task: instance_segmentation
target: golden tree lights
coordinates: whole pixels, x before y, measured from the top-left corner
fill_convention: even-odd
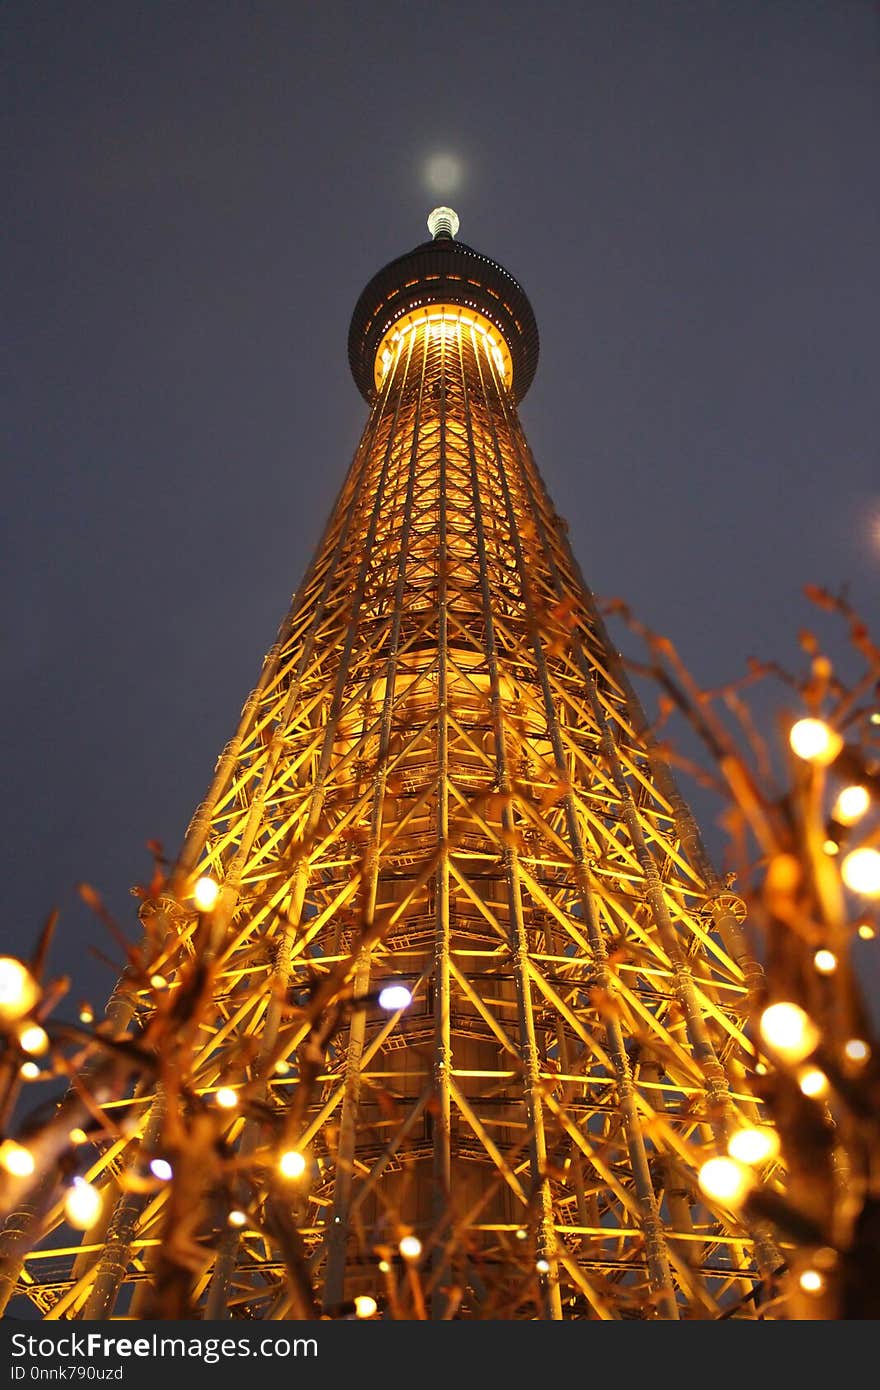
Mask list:
[[[809,659],[806,675],[793,678],[772,663],[752,666],[751,681],[783,675],[786,691],[800,690],[804,712],[783,726],[791,780],[781,793],[773,778],[771,752],[734,687],[710,698],[699,690],[670,643],[650,632],[620,605],[614,607],[648,646],[651,662],[639,664],[676,696],[674,705],[704,740],[724,791],[729,864],[735,871],[766,973],[754,992],[751,1029],[759,1059],[755,1068],[775,1139],[766,1152],[758,1130],[733,1132],[727,1140],[728,1160],[760,1168],[759,1182],[717,1156],[700,1170],[706,1194],[772,1224],[782,1237],[790,1267],[784,1316],[799,1318],[876,1317],[880,1314],[880,1248],[872,1236],[872,1184],[880,1153],[875,1119],[880,1093],[873,1030],[878,1004],[859,990],[877,967],[863,968],[878,928],[873,903],[880,893],[880,749],[877,712],[861,703],[867,691],[880,691],[880,651],[847,601],[810,587],[808,599],[844,622],[863,670],[847,688],[809,630],[800,635]],[[716,702],[734,713],[734,728],[717,717]]]

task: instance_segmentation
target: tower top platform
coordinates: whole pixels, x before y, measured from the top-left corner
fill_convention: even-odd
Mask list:
[[[387,264],[369,281],[354,309],[348,336],[348,356],[354,380],[364,398],[371,404],[376,394],[374,366],[377,349],[394,324],[420,306],[443,304],[473,309],[497,328],[509,350],[512,364],[512,394],[517,404],[525,396],[535,374],[539,352],[538,328],[532,307],[522,286],[498,263],[454,238],[459,218],[450,208],[437,208],[427,220],[435,236]]]

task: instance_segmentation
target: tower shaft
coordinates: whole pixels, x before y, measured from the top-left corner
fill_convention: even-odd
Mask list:
[[[371,415],[323,537],[188,835],[166,893],[145,905],[150,968],[121,986],[134,1023],[175,1008],[198,975],[204,1003],[149,1087],[124,1100],[129,1132],[96,1148],[93,1178],[105,1191],[104,1226],[47,1262],[27,1261],[22,1288],[48,1317],[136,1315],[287,1317],[339,1312],[356,1296],[372,1294],[406,1317],[714,1317],[743,1299],[773,1260],[765,1241],[700,1193],[695,1170],[733,1128],[760,1113],[748,1083],[753,1053],[742,1027],[754,964],[743,947],[734,900],[718,891],[693,825],[656,751],[527,445],[516,412],[517,357],[494,321],[464,301],[412,305],[379,339]],[[210,1155],[190,1171],[185,1220],[173,1184],[126,1185],[157,1153],[196,1146],[210,1130]],[[183,1222],[192,1247],[188,1282],[177,1270],[178,1302],[164,1302]],[[222,887],[216,906],[198,913],[184,891],[206,874]],[[273,1175],[280,1151],[302,1153],[306,1172],[286,1184]],[[386,1012],[377,993],[391,982],[406,985],[413,1002]],[[407,1233],[422,1245],[408,1263],[397,1251]],[[223,1088],[236,1091],[234,1110],[217,1105]],[[228,1209],[241,1207],[243,1225],[228,1226]],[[64,1232],[59,1208],[47,1223]]]

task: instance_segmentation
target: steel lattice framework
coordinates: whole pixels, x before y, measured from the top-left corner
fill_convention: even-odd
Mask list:
[[[749,1085],[756,1054],[743,1029],[747,1000],[760,974],[740,929],[741,905],[714,877],[690,814],[649,737],[643,716],[529,450],[515,409],[534,369],[538,343],[525,294],[504,270],[443,232],[379,274],[357,308],[350,343],[354,373],[371,402],[370,418],[319,547],[189,830],[167,896],[147,906],[167,933],[152,969],[173,989],[198,951],[214,960],[209,1025],[200,1032],[193,1080],[203,1099],[230,1085],[282,1119],[308,1166],[291,1202],[305,1259],[325,1310],[382,1286],[376,1263],[409,1230],[422,1240],[422,1293],[433,1316],[599,1318],[754,1316],[753,1288],[779,1261],[768,1241],[700,1193],[695,1170],[733,1128],[761,1114]],[[101,1229],[73,1246],[59,1207],[50,1212],[48,1241],[24,1260],[19,1285],[46,1317],[103,1318],[142,1310],[167,1226],[168,1193],[121,1188]],[[265,1227],[228,1228],[221,1215],[199,1233],[205,1260],[193,1276],[192,1305],[208,1317],[292,1317],[280,1250]],[[144,1091],[128,1106],[138,1126],[96,1155],[91,1181],[110,1185],[151,1151],[168,1099]],[[209,873],[224,888],[209,923],[174,891],[191,875]],[[123,983],[110,1007],[116,1019],[148,1016],[156,989]],[[228,1118],[227,1142],[245,1156],[259,1147],[261,1121],[239,1109]],[[376,1004],[376,989],[393,978],[409,985],[413,1004],[389,1015]],[[314,1016],[302,1007],[317,998],[338,1013],[313,1060]]]

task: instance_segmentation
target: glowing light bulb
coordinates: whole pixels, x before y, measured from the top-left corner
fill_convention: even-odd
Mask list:
[[[818,1270],[811,1268],[803,1271],[799,1277],[799,1286],[804,1292],[815,1294],[822,1292],[825,1286],[825,1281]]]
[[[754,1184],[754,1180],[750,1172],[744,1165],[729,1157],[718,1157],[707,1160],[701,1167],[698,1174],[699,1184],[705,1194],[727,1204],[731,1209],[736,1210],[743,1202]]]
[[[290,1150],[283,1153],[280,1157],[278,1166],[282,1176],[289,1178],[298,1178],[303,1174],[307,1166],[305,1157],[298,1150]]]
[[[19,1069],[19,1073],[24,1080],[36,1080],[40,1075],[40,1067],[35,1061],[25,1061]]]
[[[537,1272],[541,1274],[547,1274],[550,1270],[550,1264],[545,1258],[541,1257],[536,1262],[535,1267]]]
[[[70,1143],[76,1146],[80,1145],[88,1141],[88,1137],[85,1131],[79,1127],[75,1127],[70,1130],[68,1137]]]
[[[383,1259],[378,1262],[379,1271],[385,1274],[389,1273],[391,1269],[390,1263],[387,1260]]]
[[[830,975],[837,969],[838,961],[836,956],[832,951],[823,948],[819,950],[814,954],[813,963],[817,971],[824,975]]]
[[[838,855],[840,848],[839,844],[835,839],[828,837],[823,843],[823,849],[826,854],[830,856]]]
[[[843,741],[840,735],[823,720],[807,716],[795,722],[789,732],[789,742],[794,753],[803,760],[825,766],[832,762],[842,747]]]
[[[65,1199],[64,1209],[67,1222],[76,1229],[87,1230],[94,1224],[100,1214],[103,1202],[99,1189],[80,1177],[75,1177]]]
[[[860,1064],[866,1062],[872,1053],[869,1045],[865,1040],[858,1038],[850,1038],[844,1046],[844,1055],[849,1061]]]
[[[391,984],[383,987],[378,996],[378,1003],[381,1008],[391,1013],[408,1007],[412,1000],[412,992],[403,984]]]
[[[870,717],[870,722],[876,725],[880,725],[880,712],[873,712]]]
[[[845,857],[841,865],[841,875],[847,887],[863,896],[872,897],[880,897],[880,851],[869,847],[862,847],[851,852]]]
[[[778,1155],[780,1147],[779,1138],[775,1130],[763,1126],[745,1128],[732,1134],[728,1142],[728,1153],[732,1158],[749,1165],[756,1165]]]
[[[290,1065],[287,1061],[282,1059],[275,1063],[274,1070],[275,1074],[280,1076],[287,1075],[290,1071]]]
[[[857,784],[842,788],[836,800],[833,811],[834,818],[842,825],[854,825],[867,811],[870,805],[870,796],[866,787]]]
[[[227,1221],[231,1227],[238,1228],[244,1227],[247,1223],[247,1218],[246,1213],[239,1209],[233,1209],[228,1212]]]
[[[360,1295],[354,1299],[355,1313],[358,1318],[372,1318],[378,1310],[378,1305],[376,1301],[372,1296],[366,1295]]]
[[[162,989],[166,987],[167,981],[163,975],[159,973],[155,973],[150,976],[150,984],[155,989]]]
[[[765,1041],[784,1060],[790,1063],[800,1062],[814,1050],[819,1040],[819,1033],[809,1016],[796,1004],[789,1002],[781,1002],[765,1008],[760,1019],[760,1032]]]
[[[399,1243],[399,1250],[402,1257],[408,1260],[414,1260],[418,1259],[422,1251],[422,1247],[421,1243],[417,1237],[413,1235],[407,1235],[402,1238]]]
[[[858,925],[858,934],[861,939],[866,940],[871,940],[875,938],[876,934],[875,928],[869,920],[862,920]]]
[[[32,1024],[25,1027],[18,1036],[18,1043],[23,1052],[33,1055],[40,1055],[46,1052],[49,1046],[49,1037],[45,1030],[37,1024]]]
[[[220,1087],[215,1094],[215,1100],[218,1106],[224,1109],[233,1109],[237,1107],[239,1102],[239,1098],[237,1093],[232,1087]]]
[[[95,1016],[93,1008],[90,1004],[85,1003],[80,1006],[79,1013],[79,1020],[85,1024],[91,1024],[94,1020]]]
[[[804,718],[797,721],[790,729],[789,738],[790,745],[795,754],[803,760],[822,766],[830,764],[837,756],[844,744],[840,735],[822,720],[814,718]]]
[[[200,911],[207,912],[211,911],[215,906],[220,894],[220,886],[211,876],[205,875],[196,880],[192,894],[193,900],[196,906]]]
[[[149,1168],[154,1177],[161,1181],[165,1182],[170,1181],[173,1175],[172,1165],[166,1159],[160,1158],[155,1158],[150,1161]]]
[[[26,1177],[31,1175],[35,1168],[35,1161],[33,1155],[29,1149],[12,1140],[6,1140],[0,1147],[0,1165],[11,1175],[17,1177]]]
[[[38,1000],[40,991],[37,983],[25,965],[18,959],[0,955],[0,1018],[9,1021],[17,1020],[27,1014]]]
[[[519,1228],[515,1233],[517,1239],[523,1241],[527,1239],[527,1232],[525,1228]]]
[[[827,1076],[822,1070],[816,1067],[807,1067],[798,1075],[798,1084],[803,1094],[810,1098],[820,1098],[827,1093],[829,1085]]]

